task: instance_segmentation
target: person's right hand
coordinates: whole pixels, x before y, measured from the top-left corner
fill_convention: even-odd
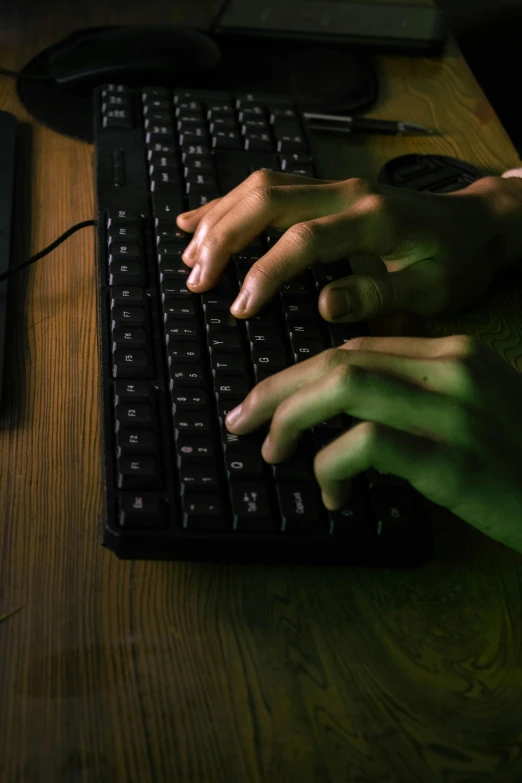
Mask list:
[[[487,177],[459,192],[444,195],[421,193],[371,183],[360,179],[324,181],[264,170],[256,172],[225,196],[177,217],[178,227],[194,235],[182,259],[193,269],[187,284],[197,294],[215,286],[232,253],[240,251],[267,227],[289,229],[251,268],[231,312],[242,319],[257,313],[285,283],[314,262],[326,263],[356,255],[381,256],[388,271],[369,275],[352,275],[327,285],[320,294],[319,309],[325,320],[343,322],[363,320],[385,313],[404,311],[426,316],[464,308],[485,293],[495,273],[522,255],[522,183],[496,177]]]

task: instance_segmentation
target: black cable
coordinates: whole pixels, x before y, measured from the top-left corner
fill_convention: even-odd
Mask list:
[[[0,275],[0,283],[10,275],[20,271],[31,264],[38,260],[52,251],[70,236],[77,231],[86,227],[95,226],[97,222],[94,220],[88,220],[79,223],[73,226],[47,247],[30,258]]]
[[[15,78],[31,80],[51,80],[54,78],[50,75],[38,74],[26,74],[22,72],[0,67],[0,74],[10,77]]]

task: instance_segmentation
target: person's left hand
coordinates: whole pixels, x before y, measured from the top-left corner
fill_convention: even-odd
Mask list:
[[[356,338],[337,349],[331,349],[264,380],[251,390],[241,405],[229,413],[226,427],[235,434],[247,434],[271,419],[270,432],[262,447],[263,458],[273,464],[291,456],[303,431],[342,412],[362,420],[324,448],[315,456],[314,469],[327,509],[336,510],[345,503],[350,491],[349,479],[371,467],[401,477],[429,499],[445,507],[485,533],[522,553],[522,378],[487,347],[465,335],[440,338]]]

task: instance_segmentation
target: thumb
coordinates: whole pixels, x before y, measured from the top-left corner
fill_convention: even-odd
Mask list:
[[[443,309],[444,303],[441,299],[441,289],[431,279],[432,275],[425,276],[418,270],[414,268],[395,272],[366,275],[353,275],[334,281],[323,288],[319,300],[319,309],[322,317],[327,321],[350,322],[369,319],[376,316],[398,312],[409,312],[421,315],[431,315]]]

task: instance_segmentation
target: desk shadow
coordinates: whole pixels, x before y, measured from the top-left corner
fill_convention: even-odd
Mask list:
[[[25,301],[28,281],[31,271],[30,267],[10,276],[9,283],[4,364],[4,381],[2,405],[0,416],[0,428],[12,430],[20,426],[25,406],[26,386],[26,372],[25,359],[27,355],[27,335]],[[14,202],[12,230],[11,257],[11,269],[29,257],[31,234],[31,185],[33,170],[32,127],[27,123],[20,123],[17,130],[17,137],[15,165]]]

